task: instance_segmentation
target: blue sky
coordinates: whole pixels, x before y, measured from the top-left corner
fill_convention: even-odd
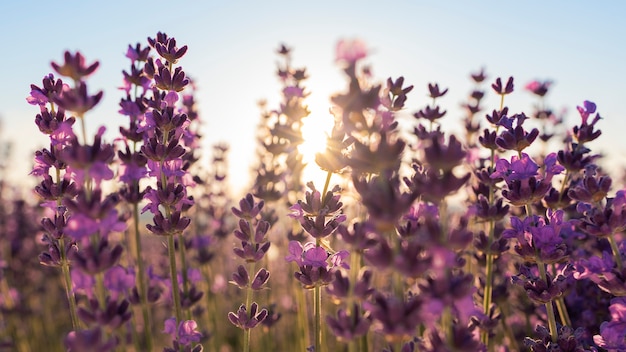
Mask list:
[[[490,82],[499,77],[515,76],[517,92],[506,101],[513,112],[530,111],[534,99],[521,88],[532,79],[552,79],[555,83],[546,100],[555,109],[568,108],[568,125],[579,122],[574,108],[586,99],[596,102],[603,119],[599,124],[604,136],[592,146],[614,157],[613,167],[624,166],[626,158],[626,65],[626,2],[542,1],[507,2],[496,1],[233,1],[65,1],[56,3],[45,1],[7,1],[0,5],[4,20],[0,22],[5,49],[2,56],[4,84],[0,96],[0,138],[14,142],[11,179],[22,182],[29,171],[32,152],[46,143],[33,122],[37,109],[25,102],[31,82],[40,85],[42,77],[51,71],[49,61],[61,61],[65,50],[80,50],[88,61],[99,60],[102,66],[88,83],[91,88],[105,90],[104,100],[86,118],[91,133],[100,125],[107,125],[110,139],[116,135],[118,126],[127,122],[117,114],[122,70],[129,66],[124,54],[128,45],[141,42],[160,31],[175,37],[180,45],[189,45],[188,53],[180,62],[184,69],[197,83],[199,108],[205,123],[205,141],[206,147],[222,139],[231,145],[231,182],[240,189],[247,183],[254,150],[254,132],[259,120],[258,100],[267,99],[272,108],[277,101],[279,86],[275,77],[276,49],[283,42],[294,49],[294,65],[307,67],[309,74],[310,104],[313,111],[310,123],[326,118],[329,94],[345,89],[345,83],[340,71],[333,63],[335,43],[341,38],[362,38],[372,50],[369,61],[378,80],[404,75],[407,83],[416,87],[409,97],[407,112],[412,113],[426,104],[427,83],[436,82],[451,90],[440,102],[448,111],[444,124],[444,130],[454,131],[463,112],[457,108],[471,89],[468,74],[485,66]],[[497,103],[494,96],[486,100],[485,108],[494,109]]]

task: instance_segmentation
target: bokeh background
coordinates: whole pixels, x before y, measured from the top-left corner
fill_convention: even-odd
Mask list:
[[[187,44],[190,48],[180,63],[197,86],[199,108],[204,124],[204,142],[207,147],[221,140],[230,144],[230,182],[235,192],[244,192],[250,180],[249,171],[254,158],[255,130],[260,120],[258,100],[267,99],[269,109],[277,105],[279,84],[275,75],[276,50],[282,42],[293,49],[293,65],[308,67],[311,115],[305,133],[309,145],[322,147],[323,131],[332,123],[328,113],[329,95],[345,88],[343,75],[334,63],[334,47],[340,38],[361,38],[368,43],[374,77],[381,80],[402,75],[416,89],[408,96],[407,116],[427,103],[427,84],[434,81],[451,90],[439,103],[449,111],[443,122],[444,130],[455,131],[463,114],[460,106],[471,89],[469,74],[485,67],[490,83],[497,77],[514,77],[517,92],[505,101],[513,112],[530,111],[535,98],[521,88],[533,79],[555,81],[546,102],[556,110],[566,109],[566,124],[573,125],[579,118],[575,108],[585,100],[595,101],[604,119],[598,125],[604,134],[592,148],[610,156],[607,168],[616,173],[626,165],[626,24],[626,2],[544,1],[505,2],[501,1],[211,1],[40,1],[3,1],[0,6],[3,53],[0,58],[3,70],[0,97],[0,140],[12,143],[12,152],[4,162],[10,165],[7,178],[16,184],[32,185],[36,180],[27,176],[31,166],[32,153],[46,142],[33,123],[37,108],[26,103],[30,83],[40,85],[42,77],[52,71],[49,61],[62,61],[64,50],[80,50],[89,61],[99,60],[102,66],[89,81],[90,88],[105,90],[104,100],[87,117],[88,132],[92,134],[99,125],[107,125],[109,141],[126,119],[117,113],[123,71],[130,63],[124,55],[129,44],[142,43],[160,31],[176,38],[180,46]],[[484,106],[489,111],[497,106],[496,98],[490,95]]]

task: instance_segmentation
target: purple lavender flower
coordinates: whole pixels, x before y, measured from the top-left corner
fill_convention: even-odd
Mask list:
[[[549,80],[543,81],[534,80],[530,82],[523,88],[540,97],[544,97],[547,93],[549,89],[553,82]]]
[[[299,267],[299,271],[294,274],[295,278],[302,283],[305,288],[312,288],[318,285],[324,286],[330,283],[333,278],[332,273],[342,267],[346,268],[345,260],[348,255],[348,251],[341,251],[329,256],[327,252],[323,247],[317,246],[311,242],[304,245],[296,241],[291,241],[289,245],[289,255],[284,258],[289,262],[294,261]]]
[[[267,317],[268,313],[267,309],[264,308],[259,311],[258,303],[253,302],[250,307],[250,312],[248,313],[247,309],[244,304],[241,305],[236,313],[232,312],[229,312],[228,317],[229,321],[234,325],[242,329],[251,329],[255,327],[260,323]]]
[[[31,90],[30,94],[26,99],[29,104],[34,105],[44,106],[50,102],[52,102],[55,96],[61,95],[63,91],[69,89],[69,87],[63,83],[61,79],[55,79],[53,74],[49,74],[43,77],[42,84],[42,88],[39,87],[31,83]]]
[[[106,340],[103,340],[104,338],[102,330],[100,327],[94,327],[96,328],[85,330],[71,331],[65,338],[64,342],[69,352],[109,352],[114,350],[118,344],[117,338],[112,337]]]
[[[616,296],[626,296],[626,277],[625,273],[617,268],[613,256],[610,252],[605,251],[601,253],[601,257],[595,256],[588,258],[583,258],[579,259],[575,266],[576,270],[573,275],[577,280],[580,280],[588,278],[596,284],[599,288]],[[623,254],[623,245],[619,252]]]
[[[326,317],[326,321],[332,332],[340,341],[349,341],[357,337],[365,335],[368,331],[371,323],[368,312],[362,313],[358,304],[354,303],[351,307],[351,310],[340,308],[337,312],[337,317],[329,316]]]
[[[497,77],[496,82],[491,85],[491,86],[497,94],[502,95],[506,95],[512,93],[514,89],[513,77],[509,77],[505,86],[502,85],[501,77]]]
[[[553,341],[549,329],[542,325],[538,325],[535,330],[538,340],[527,336],[524,341],[524,345],[528,347],[533,352],[540,352],[556,350],[561,351],[584,352],[598,352],[594,347],[587,348],[588,344],[586,340],[586,332],[581,328],[574,329],[570,327],[558,324],[557,341]]]
[[[417,326],[423,322],[421,311],[423,307],[424,302],[417,297],[410,297],[407,301],[403,301],[394,296],[386,296],[380,293],[376,293],[373,298],[373,302],[365,302],[363,306],[366,311],[370,312],[370,315],[373,320],[373,328],[383,334],[388,338],[412,336]]]
[[[596,123],[602,118],[596,111],[596,104],[589,101],[585,101],[582,107],[578,106],[577,109],[580,113],[582,122],[581,122],[580,126],[575,126],[573,129],[573,133],[575,137],[579,144],[583,144],[590,141],[597,139],[601,134],[601,130],[594,130]],[[594,112],[596,115],[590,123],[588,123],[589,118]]]
[[[64,54],[64,64],[60,65],[54,62],[51,63],[51,65],[60,75],[72,78],[75,81],[79,81],[95,72],[99,65],[99,62],[97,61],[89,65],[85,64],[85,59],[81,53],[77,51],[74,55],[67,50]]]
[[[177,340],[181,345],[188,345],[193,342],[199,342],[202,336],[200,332],[196,331],[197,327],[197,323],[193,320],[189,320],[183,321],[176,327],[176,322],[175,318],[170,318],[165,321],[165,327],[163,332],[170,335],[173,340]]]
[[[338,42],[336,46],[335,57],[337,62],[344,62],[348,64],[353,65],[359,60],[363,59],[367,56],[368,52],[366,45],[363,40],[357,39],[343,39]]]
[[[593,335],[593,340],[598,346],[611,351],[621,351],[626,350],[626,341],[624,338],[624,334],[626,331],[626,298],[622,297],[618,297],[611,300],[611,304],[609,308],[611,320],[607,322],[603,322],[600,327],[600,335]]]
[[[500,147],[506,150],[514,150],[520,152],[530,146],[539,134],[539,129],[533,128],[529,133],[523,128],[522,124],[528,118],[522,113],[510,118],[505,117],[500,120],[500,124],[506,128],[506,130],[502,131],[496,139],[496,144]],[[517,122],[515,126],[511,125],[514,118]]]
[[[86,324],[116,329],[131,318],[130,303],[124,299],[120,301],[114,300],[107,296],[102,307],[96,299],[90,299],[87,306],[78,308],[78,315]]]

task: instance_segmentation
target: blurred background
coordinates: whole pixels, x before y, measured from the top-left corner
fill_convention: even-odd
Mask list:
[[[626,24],[626,2],[555,2],[535,1],[513,2],[491,1],[267,1],[129,1],[113,0],[108,2],[82,1],[5,1],[0,6],[4,48],[2,57],[3,81],[0,97],[0,140],[11,143],[11,152],[1,161],[8,165],[7,179],[16,184],[33,185],[36,179],[26,176],[30,171],[34,151],[44,146],[47,139],[35,128],[34,117],[39,110],[25,101],[32,83],[40,85],[42,77],[51,72],[50,61],[62,62],[64,50],[81,51],[89,62],[100,60],[100,68],[89,80],[90,90],[105,90],[104,100],[87,116],[88,134],[93,134],[99,125],[106,125],[109,142],[118,135],[118,126],[126,123],[126,118],[117,113],[123,71],[129,68],[129,60],[124,56],[129,44],[143,43],[160,31],[176,38],[179,46],[188,45],[189,50],[180,63],[197,86],[197,100],[204,125],[204,139],[208,163],[209,146],[220,141],[230,144],[230,183],[236,193],[245,192],[250,182],[250,168],[254,160],[255,130],[260,120],[259,100],[266,99],[270,110],[275,108],[279,97],[279,86],[276,74],[277,50],[282,42],[293,49],[293,66],[307,66],[310,114],[305,127],[306,153],[323,146],[324,133],[331,125],[329,96],[346,88],[343,75],[334,62],[334,47],[340,38],[361,38],[367,43],[371,53],[368,59],[376,81],[404,75],[406,84],[416,85],[407,102],[406,116],[429,103],[427,85],[435,82],[450,91],[438,102],[449,112],[443,120],[443,130],[455,131],[463,114],[460,105],[471,90],[470,74],[484,68],[490,85],[497,77],[515,77],[516,92],[505,101],[512,112],[531,112],[536,98],[522,88],[532,80],[551,80],[555,82],[545,100],[554,110],[565,110],[565,122],[570,127],[580,119],[575,107],[585,100],[594,101],[604,119],[598,124],[604,136],[593,143],[593,150],[609,155],[608,171],[620,172],[626,163],[626,65]],[[484,102],[486,113],[497,107],[497,98],[491,93]]]

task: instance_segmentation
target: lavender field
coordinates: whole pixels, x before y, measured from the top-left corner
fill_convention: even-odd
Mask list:
[[[572,102],[576,116],[571,124],[547,99],[553,88],[551,80],[520,82],[511,76],[494,77],[486,67],[466,74],[472,87],[462,105],[464,116],[454,132],[443,128],[449,107],[440,103],[451,88],[437,82],[407,82],[403,76],[377,78],[366,41],[350,38],[338,40],[334,51],[336,72],[344,81],[329,98],[334,126],[312,161],[305,162],[303,129],[309,110],[308,70],[292,60],[297,47],[282,44],[275,48],[277,80],[281,86],[277,105],[260,104],[252,185],[240,195],[229,187],[230,144],[217,142],[211,150],[201,149],[203,115],[198,109],[193,73],[185,71],[186,40],[160,32],[143,42],[128,44],[125,55],[128,64],[119,78],[123,93],[118,113],[126,122],[113,132],[104,126],[89,134],[90,116],[104,94],[89,83],[101,64],[86,51],[69,51],[41,69],[42,80],[22,89],[32,109],[32,121],[49,143],[32,155],[35,188],[22,193],[3,180],[0,207],[0,350],[5,351],[512,351],[626,351],[626,241],[626,189],[621,178],[605,172],[606,158],[592,146],[603,137],[602,107],[589,100]],[[533,95],[533,104],[520,112],[506,105],[517,94]],[[406,103],[416,96],[425,103],[416,111],[407,111]],[[323,177],[310,179],[312,168]]]

